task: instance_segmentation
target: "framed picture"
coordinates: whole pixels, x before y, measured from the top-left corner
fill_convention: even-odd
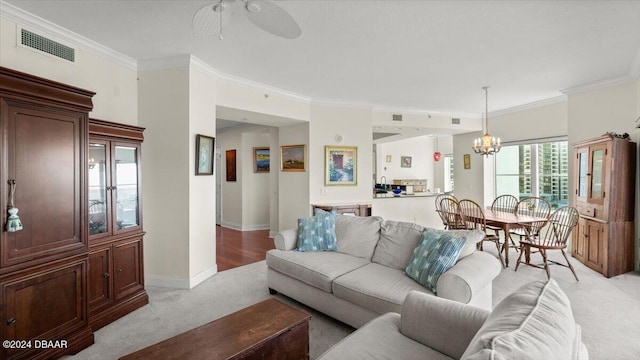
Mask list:
[[[386,155],[386,162],[388,163],[392,161],[392,156],[390,155]]]
[[[266,173],[270,172],[270,149],[267,147],[253,147],[254,161],[254,173]]]
[[[470,169],[470,154],[465,154],[463,155],[464,169]]]
[[[286,172],[304,172],[306,168],[306,144],[299,145],[281,146],[281,171]]]
[[[412,164],[412,157],[410,156],[401,156],[401,167],[404,168],[411,168]]]
[[[234,149],[232,150],[227,150],[225,156],[226,154],[226,181],[230,182],[234,182],[237,181],[236,172],[236,150]]]
[[[357,147],[349,147],[325,146],[325,185],[357,185]]]
[[[196,154],[195,175],[213,175],[214,148],[215,138],[198,134],[196,136]]]

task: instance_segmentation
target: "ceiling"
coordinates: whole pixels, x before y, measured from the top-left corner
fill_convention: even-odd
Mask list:
[[[226,75],[265,85],[315,101],[367,106],[382,110],[427,112],[455,116],[461,114],[481,114],[486,106],[482,86],[489,85],[489,112],[497,111],[562,96],[562,90],[596,82],[636,77],[640,69],[640,1],[409,1],[397,0],[375,1],[275,1],[298,21],[303,34],[295,40],[282,39],[261,30],[248,21],[237,3],[228,26],[223,31],[224,41],[215,37],[204,39],[194,37],[190,28],[193,15],[200,7],[215,1],[85,0],[48,0],[44,1],[8,0],[6,2],[137,60],[150,59],[191,54]]]

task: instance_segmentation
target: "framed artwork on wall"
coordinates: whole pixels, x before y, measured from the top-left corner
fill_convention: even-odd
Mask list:
[[[411,168],[412,164],[412,157],[410,156],[401,156],[401,167],[404,168]]]
[[[357,147],[343,146],[325,146],[325,185],[329,186],[334,185],[357,185]]]
[[[270,172],[270,149],[267,147],[254,147],[253,149],[254,169],[254,173],[266,173]]]
[[[281,171],[286,172],[304,172],[306,168],[306,145],[302,144],[301,145],[297,145],[281,146]]]
[[[236,166],[236,150],[234,149],[232,150],[227,150],[225,154],[226,156],[226,181],[230,182],[234,182],[237,181]]]
[[[196,136],[196,152],[195,175],[213,175],[213,166],[215,138],[198,134]]]
[[[465,154],[463,155],[464,169],[470,169],[470,154]]]

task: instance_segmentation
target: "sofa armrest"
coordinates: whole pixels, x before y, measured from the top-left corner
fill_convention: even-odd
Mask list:
[[[480,251],[475,251],[474,253],[460,260],[451,268],[443,274],[438,279],[436,291],[437,296],[464,303],[469,303],[474,297],[484,290],[486,286],[491,284],[493,280],[500,274],[502,267],[497,258],[487,253]]]
[[[274,242],[276,249],[285,251],[290,250],[295,250],[297,243],[297,229],[288,229],[280,232],[274,237]]]
[[[400,333],[424,345],[455,359],[460,359],[473,338],[488,317],[490,312],[476,307],[445,299],[421,292],[413,291],[408,294],[402,307]]]

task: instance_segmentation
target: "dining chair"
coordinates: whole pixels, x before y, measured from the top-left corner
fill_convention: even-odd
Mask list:
[[[482,250],[482,244],[487,241],[492,242],[496,245],[498,256],[504,269],[506,265],[502,255],[502,248],[499,236],[492,234],[488,234],[487,231],[486,219],[482,207],[472,200],[466,199],[458,201],[458,210],[463,221],[466,229],[475,229],[480,230],[486,235],[478,245],[480,250]]]
[[[543,198],[539,197],[525,197],[518,202],[514,213],[530,216],[533,216],[547,219],[551,212],[551,206],[549,202]],[[532,235],[537,236],[541,227],[545,225],[546,221],[542,221],[529,224],[528,229]],[[526,230],[522,228],[511,229],[510,233],[517,235],[521,239],[527,235]]]
[[[544,226],[540,229],[537,236],[532,233],[527,225],[523,226],[528,235],[520,241],[520,255],[516,264],[515,270],[517,272],[520,262],[530,266],[545,269],[548,279],[550,278],[549,262],[569,268],[572,272],[577,281],[579,281],[575,271],[566,254],[567,241],[572,230],[577,225],[579,218],[579,212],[573,207],[562,207],[553,212]],[[567,263],[566,265],[548,259],[547,254],[547,250],[560,250]],[[530,259],[531,249],[537,249],[543,259],[543,265],[530,264]],[[525,261],[521,261],[524,253]]]
[[[440,205],[440,209],[438,212],[443,220],[446,229],[465,229],[465,225],[462,219],[458,210],[458,203],[454,198],[450,197],[446,197],[441,200]]]
[[[514,213],[518,202],[518,200],[514,195],[507,194],[496,197],[492,203],[491,208],[492,211],[498,211],[505,212]],[[503,231],[502,227],[488,225],[487,228],[494,231],[496,235],[499,235],[500,231]],[[511,241],[514,248],[517,249],[517,247],[512,239]],[[505,242],[508,237],[508,234],[504,234]]]
[[[441,194],[435,197],[435,205],[436,211],[440,217],[442,221],[445,228],[446,230],[447,228],[447,220],[445,216],[444,216],[442,212],[441,203],[442,199],[448,198],[457,201],[456,197],[452,194]]]

